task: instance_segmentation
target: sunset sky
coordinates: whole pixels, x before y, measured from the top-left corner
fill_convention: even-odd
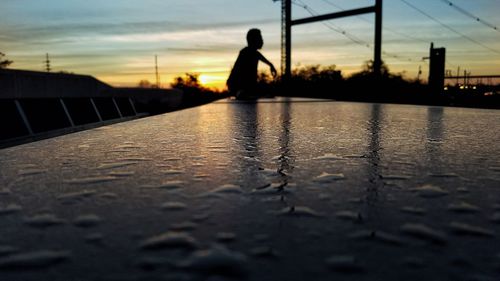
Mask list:
[[[201,81],[207,86],[222,88],[240,49],[246,45],[245,36],[248,29],[256,27],[262,30],[265,44],[261,52],[280,69],[280,37],[281,3],[270,0],[121,0],[117,1],[97,0],[0,0],[0,51],[15,63],[10,67],[17,69],[44,70],[45,53],[50,53],[52,70],[92,75],[115,86],[134,86],[144,79],[154,82],[154,56],[158,55],[162,86],[168,87],[173,78],[187,72],[200,74]],[[419,66],[423,70],[422,79],[427,77],[428,62],[421,59],[428,56],[430,42],[447,49],[447,68],[456,73],[458,66],[475,74],[500,74],[500,0],[450,0],[454,5],[479,18],[480,22],[454,8],[442,0],[384,0],[383,58],[392,72],[403,72],[407,78],[416,78]],[[328,65],[334,64],[346,75],[359,70],[365,61],[373,58],[373,14],[293,27],[292,66],[317,64]],[[311,16],[310,12],[320,14],[373,5],[374,0],[294,0],[293,19]],[[434,21],[406,3],[413,5],[435,19]]]

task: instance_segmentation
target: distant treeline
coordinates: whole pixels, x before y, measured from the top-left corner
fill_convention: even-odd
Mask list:
[[[220,91],[202,86],[199,81],[199,74],[195,73],[186,73],[185,75],[174,78],[174,81],[169,85],[173,88],[178,89],[183,91],[183,107],[190,107],[208,103],[222,98],[228,97],[228,92]]]
[[[368,61],[364,66],[362,70],[347,77],[342,76],[341,71],[337,70],[335,65],[325,66],[316,65],[300,67],[293,70],[290,78],[287,82],[282,79],[273,79],[269,74],[261,73],[258,80],[259,90],[265,96],[290,96],[332,99],[346,101],[352,101],[386,103],[395,103],[450,106],[493,108],[500,108],[500,85],[477,85],[473,88],[463,89],[456,87],[450,87],[439,92],[432,92],[426,83],[416,79],[412,80],[406,78],[401,74],[392,74],[384,63],[380,75],[375,75],[372,70],[372,62]]]
[[[385,103],[393,103],[448,106],[491,108],[500,109],[500,85],[478,85],[464,89],[452,86],[439,92],[432,92],[428,85],[421,80],[404,78],[403,74],[391,73],[386,65],[382,64],[381,75],[375,75],[372,70],[372,61],[367,61],[361,71],[346,77],[333,65],[328,66],[314,65],[298,67],[293,70],[290,78],[285,81],[282,76],[274,79],[267,73],[259,73],[258,80],[258,91],[261,97],[281,96],[319,98],[349,101]],[[184,106],[188,107],[206,103],[229,96],[228,91],[220,91],[204,87],[199,83],[198,74],[187,73],[183,76],[176,77],[170,86],[184,91]]]

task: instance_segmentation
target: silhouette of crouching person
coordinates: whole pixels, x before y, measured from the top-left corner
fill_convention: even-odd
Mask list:
[[[264,43],[259,29],[250,29],[248,32],[246,37],[247,41],[247,46],[241,50],[228,78],[227,84],[230,94],[236,96],[237,99],[256,99],[259,95],[257,87],[257,78],[258,62],[261,61],[268,65],[274,78],[276,76],[277,72],[273,64],[262,55],[258,50],[262,48]]]

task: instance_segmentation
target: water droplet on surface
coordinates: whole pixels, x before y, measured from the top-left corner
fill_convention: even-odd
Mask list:
[[[0,259],[0,270],[19,270],[39,268],[46,268],[52,266],[69,259],[71,255],[69,251],[57,251],[43,250],[41,251],[22,253],[8,256]]]
[[[18,249],[12,246],[2,245],[0,245],[0,256],[3,256],[12,254],[18,252]]]
[[[500,223],[500,212],[495,212],[491,217],[491,221],[496,223]]]
[[[343,155],[342,157],[346,159],[356,159],[365,158],[365,155],[360,154],[358,155],[352,154],[354,155]]]
[[[109,176],[118,177],[127,177],[135,175],[135,172],[133,171],[112,171],[108,173]]]
[[[22,169],[17,172],[18,176],[26,176],[42,174],[47,172],[49,170],[45,169],[31,168],[29,169]]]
[[[93,233],[86,235],[84,238],[86,242],[91,243],[99,243],[103,241],[104,235],[101,233]]]
[[[364,202],[364,199],[363,199],[359,197],[355,197],[357,198],[352,198],[348,200],[349,203],[360,204]]]
[[[236,238],[236,234],[231,232],[220,232],[216,234],[216,239],[219,241],[223,242],[227,242],[234,241]]]
[[[157,188],[166,189],[178,189],[183,187],[185,183],[183,182],[185,181],[176,180],[172,180],[174,181],[167,181],[158,186],[156,186]]]
[[[119,178],[112,176],[95,176],[93,177],[75,178],[64,180],[63,181],[64,183],[73,184],[92,184],[106,182],[117,180]]]
[[[195,223],[190,221],[183,221],[185,222],[175,223],[171,224],[169,228],[172,230],[179,231],[187,231],[195,229],[195,228],[199,225]]]
[[[176,157],[169,157],[171,158],[166,158],[162,160],[165,161],[170,162],[173,161],[179,161],[183,160],[183,159]]]
[[[426,264],[422,258],[409,256],[407,257],[403,257],[402,262],[402,264],[411,268],[422,268],[426,266]]]
[[[63,201],[65,203],[74,203],[76,202],[92,196],[97,193],[95,190],[85,190],[81,191],[62,194],[57,197],[57,200]]]
[[[251,192],[251,194],[256,195],[283,195],[292,193],[290,189],[285,187],[290,187],[290,185],[286,183],[280,183],[282,182],[278,183],[267,184],[254,189]]]
[[[401,231],[406,234],[413,236],[420,239],[426,240],[433,243],[440,244],[444,244],[448,241],[446,235],[442,232],[434,229],[426,225],[417,223],[406,223],[401,226]]]
[[[280,256],[278,252],[274,249],[272,247],[266,246],[259,246],[261,247],[256,247],[251,249],[250,252],[253,256],[263,258],[276,258]]]
[[[401,211],[407,213],[417,215],[423,215],[427,212],[426,211],[424,208],[409,206],[405,206],[401,208]]]
[[[7,195],[11,194],[11,190],[7,188],[0,188],[0,195]]]
[[[279,176],[279,174],[276,169],[259,168],[259,172],[265,176],[268,177],[274,177]]]
[[[53,214],[41,214],[28,218],[27,218],[23,221],[27,224],[34,227],[38,227],[42,228],[52,226],[64,224],[66,223],[66,221],[60,218],[59,218]]]
[[[118,195],[116,193],[108,192],[104,192],[106,193],[102,193],[100,196],[101,198],[108,199],[114,199],[118,198]]]
[[[153,257],[150,256],[146,257],[142,257],[135,262],[135,265],[140,268],[146,271],[150,271],[155,270],[168,265],[170,264],[170,262],[167,258],[159,257]],[[182,279],[165,279],[167,280],[184,280]]]
[[[488,168],[492,171],[500,172],[500,166],[491,166]]]
[[[381,177],[385,180],[406,180],[411,179],[411,176],[403,175],[386,175]]]
[[[398,236],[383,231],[361,230],[353,233],[349,235],[349,238],[356,239],[365,240],[369,240],[378,241],[387,244],[391,245],[400,246],[406,244],[406,241]]]
[[[431,177],[442,178],[453,178],[460,177],[456,174],[454,173],[441,173],[437,174],[430,174]]]
[[[332,199],[332,196],[329,194],[324,193],[320,193],[318,196],[318,199],[323,200],[328,200]]]
[[[444,190],[440,187],[428,184],[429,185],[423,185],[423,186],[411,189],[413,191],[419,192],[418,193],[418,195],[425,198],[435,198],[445,196],[449,194],[449,192],[445,190]]]
[[[220,186],[215,189],[210,191],[210,193],[217,193],[234,194],[239,194],[243,193],[242,189],[239,186],[231,184],[225,184],[221,186]]]
[[[460,235],[482,236],[491,237],[495,236],[494,232],[488,229],[483,228],[481,227],[468,224],[459,222],[451,222],[449,226],[454,233]]]
[[[348,235],[349,238],[354,239],[366,239],[366,240],[370,239],[374,239],[375,235],[375,231],[371,230],[358,230],[360,231],[356,231]]]
[[[192,220],[196,222],[201,222],[207,220],[210,216],[209,214],[205,213],[199,213],[201,214],[197,214],[193,215]]]
[[[380,231],[376,231],[375,234],[375,239],[382,242],[387,244],[400,246],[406,244],[406,243],[403,239],[396,235],[391,234],[386,232]]]
[[[166,202],[161,205],[161,208],[165,210],[182,210],[186,208],[187,206],[187,205],[181,202],[175,202],[169,201],[171,202]]]
[[[341,211],[337,211],[335,214],[336,217],[340,219],[353,221],[354,222],[362,222],[363,220],[363,218],[361,214],[360,213],[347,210],[343,210]]]
[[[270,236],[271,235],[265,234],[255,234],[253,238],[255,239],[255,241],[259,242],[263,242],[269,240]]]
[[[162,172],[163,174],[168,175],[174,175],[183,174],[186,172],[182,170],[169,169],[171,170],[166,170]]]
[[[290,207],[286,207],[274,213],[281,216],[302,217],[323,217],[323,215],[306,206],[294,206]]]
[[[10,214],[18,212],[22,210],[22,207],[20,205],[14,204],[10,204],[2,208],[0,205],[0,215],[3,215]]]
[[[322,160],[331,161],[340,160],[344,160],[344,158],[340,156],[329,153],[328,153],[321,156],[313,158],[313,160]]]
[[[226,148],[211,148],[207,150],[210,152],[219,153],[226,153],[231,152]]]
[[[329,268],[334,271],[346,273],[359,273],[363,272],[363,269],[359,264],[354,256],[346,255],[335,255],[326,259],[326,263],[328,267]]]
[[[459,213],[474,213],[480,211],[480,208],[476,206],[466,202],[462,202],[458,203],[452,203],[448,205],[448,210]]]
[[[117,159],[118,161],[123,162],[139,162],[150,161],[153,159],[142,157],[126,157],[118,159]]]
[[[183,232],[176,232],[171,231],[164,233],[147,239],[140,244],[141,249],[151,249],[149,250],[168,248],[183,248],[192,249],[197,248],[198,242],[191,236],[187,233]]]
[[[82,215],[77,217],[74,222],[75,225],[81,227],[91,227],[96,225],[102,222],[102,219],[96,215],[92,214],[88,214],[90,215]]]
[[[99,170],[111,169],[124,167],[134,165],[138,163],[139,162],[126,161],[122,161],[124,162],[119,162],[103,163],[99,165],[96,169]]]
[[[221,245],[214,245],[213,247],[207,250],[202,250],[194,252],[190,257],[179,264],[179,267],[193,270],[205,275],[216,275],[238,277],[243,277],[247,275],[247,259],[245,255],[241,253],[229,250]]]
[[[323,173],[313,179],[313,181],[321,183],[328,183],[336,181],[345,179],[344,175],[342,173],[332,174],[324,172]]]
[[[131,144],[125,144],[123,145],[119,145],[114,147],[115,149],[119,149],[123,150],[128,151],[136,149],[141,149],[146,147],[144,147]]]

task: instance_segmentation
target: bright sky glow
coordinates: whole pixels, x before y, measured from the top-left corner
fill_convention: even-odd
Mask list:
[[[91,0],[0,0],[0,51],[7,54],[7,58],[14,61],[12,68],[21,69],[44,70],[45,53],[49,53],[53,70],[93,75],[102,80],[116,86],[134,86],[145,79],[155,83],[154,66],[154,56],[158,55],[162,86],[167,87],[174,77],[189,72],[199,73],[203,84],[212,87],[223,88],[228,74],[240,49],[246,45],[245,36],[248,29],[255,27],[262,29],[265,44],[261,52],[279,68],[280,64],[280,24],[281,3],[270,0],[181,0],[127,0],[113,1]],[[422,78],[426,78],[428,65],[422,58],[427,56],[431,40],[438,47],[447,47],[447,67],[455,74],[459,66],[475,74],[500,74],[500,31],[489,28],[460,13],[440,0],[405,0],[442,22],[468,36],[496,52],[465,39],[426,17],[399,0],[384,0],[383,58],[392,72],[403,72],[407,78],[416,78],[419,66],[423,69]],[[292,62],[294,66],[316,64],[328,65],[335,64],[345,75],[360,70],[363,63],[373,57],[373,50],[361,44],[357,44],[342,34],[331,29],[344,30],[359,40],[373,45],[373,15],[366,15],[330,21],[326,24],[316,23],[293,27],[293,39]],[[374,0],[295,0],[298,5],[293,5],[293,19],[311,16],[301,5],[305,5],[320,14],[339,11],[339,8],[348,9],[374,5]],[[500,28],[500,0],[453,0],[455,4]]]

